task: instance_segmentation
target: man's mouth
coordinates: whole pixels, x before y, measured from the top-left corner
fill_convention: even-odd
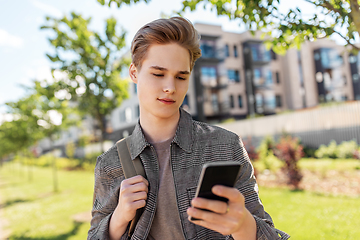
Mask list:
[[[171,104],[175,103],[175,100],[164,98],[160,99],[158,99],[159,101],[165,104]]]

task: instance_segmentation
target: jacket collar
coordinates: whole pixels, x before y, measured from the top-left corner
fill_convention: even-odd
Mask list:
[[[190,153],[192,151],[193,139],[193,128],[192,119],[191,115],[181,108],[180,109],[180,117],[178,125],[173,142],[175,143],[186,152]],[[131,158],[134,159],[147,147],[151,145],[146,139],[144,135],[139,121],[138,121],[131,136],[129,136],[129,142],[128,140],[130,150]]]

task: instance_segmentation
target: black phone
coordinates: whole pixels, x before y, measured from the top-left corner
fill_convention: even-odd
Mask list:
[[[240,173],[240,169],[241,165],[237,162],[227,161],[225,162],[216,162],[208,163],[204,164],[198,183],[196,192],[195,197],[199,197],[214,200],[222,201],[227,202],[229,199],[222,197],[213,194],[211,190],[213,186],[218,185],[223,185],[229,187],[234,187],[236,181]],[[192,218],[193,221],[197,219]]]

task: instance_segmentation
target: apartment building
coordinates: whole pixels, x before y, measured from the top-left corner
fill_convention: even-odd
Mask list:
[[[224,32],[220,26],[204,24],[194,24],[201,35],[200,45],[201,43],[202,57],[196,61],[191,77],[189,89],[182,106],[197,120],[211,122],[217,122],[229,118],[241,119],[258,114],[265,115],[275,114],[285,110],[294,110],[312,107],[324,102],[337,101],[360,100],[360,54],[355,56],[346,51],[344,46],[337,45],[334,41],[327,39],[304,43],[300,50],[291,48],[284,56],[275,54],[271,49],[266,49],[258,33],[254,36],[249,32],[240,33]],[[115,141],[130,134],[139,117],[139,106],[136,94],[136,84],[130,83],[130,99],[124,101],[122,105],[112,113],[110,123],[113,130],[109,138]]]

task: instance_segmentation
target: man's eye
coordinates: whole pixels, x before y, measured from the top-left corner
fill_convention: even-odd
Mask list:
[[[165,75],[161,74],[157,74],[153,73],[154,76],[159,77],[163,77]]]
[[[178,79],[182,80],[186,80],[186,78],[182,77],[178,77]]]

